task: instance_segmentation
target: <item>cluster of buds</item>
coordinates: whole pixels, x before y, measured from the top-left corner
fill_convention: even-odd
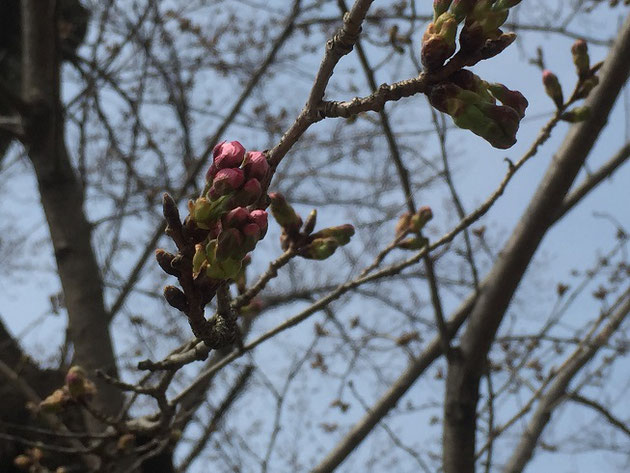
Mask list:
[[[399,242],[397,246],[402,249],[419,250],[427,244],[428,240],[422,235],[422,231],[428,221],[432,219],[433,215],[430,207],[424,206],[419,209],[416,213],[407,212],[400,217],[396,227],[396,237]]]
[[[72,366],[65,377],[65,383],[63,387],[56,390],[42,401],[39,405],[40,411],[49,413],[58,412],[70,405],[74,405],[91,399],[96,392],[95,385],[88,379],[84,369],[78,366]]]
[[[238,273],[246,253],[253,250],[257,242],[264,237],[267,227],[267,213],[263,210],[248,211],[247,207],[256,204],[262,194],[262,185],[269,172],[269,165],[263,152],[246,152],[243,146],[237,141],[219,143],[213,150],[213,162],[206,175],[206,185],[201,197],[189,203],[190,216],[188,223],[194,225],[205,237],[196,243],[194,260],[193,264],[195,277],[203,271],[211,279],[220,280],[234,278]]]
[[[587,44],[584,40],[580,39],[573,44],[571,50],[573,60],[578,78],[578,82],[574,92],[566,105],[562,87],[558,78],[554,73],[547,69],[543,70],[542,77],[543,85],[548,96],[552,99],[558,110],[563,111],[569,104],[581,99],[585,99],[590,93],[599,83],[599,79],[596,74],[599,69],[600,64],[591,67]],[[564,111],[561,115],[561,119],[572,123],[582,121],[586,119],[590,116],[590,110],[584,106],[582,107],[577,107],[569,111]]]
[[[518,4],[522,0],[434,0],[434,17],[423,36],[421,56],[422,62],[426,69],[430,71],[440,68],[455,52],[458,25],[464,22],[459,41],[462,50],[468,52],[481,52],[481,58],[486,59],[497,55],[514,41],[515,37],[514,33],[504,33],[499,29],[506,21],[510,8]]]
[[[494,147],[504,149],[511,147],[516,141],[516,134],[519,128],[520,120],[524,117],[528,102],[520,92],[511,90],[502,84],[486,82],[470,71],[463,69],[454,73],[446,80],[434,86],[428,95],[431,105],[442,112],[451,116],[458,127],[469,130],[488,141]],[[502,105],[496,104],[498,100]]]
[[[210,279],[234,279],[240,272],[245,255],[254,249],[258,241],[265,236],[268,224],[267,213],[263,210],[258,209],[250,211],[244,207],[236,207],[223,216],[220,221],[220,231],[216,238],[212,238],[206,243],[198,243],[195,247],[195,253],[193,259],[193,272],[194,278],[203,271]]]
[[[317,214],[314,209],[304,222],[281,193],[270,193],[272,215],[282,228],[281,245],[284,250],[294,248],[298,255],[306,259],[323,260],[331,256],[337,248],[349,243],[355,232],[354,227],[349,224],[326,228],[312,234],[316,223]]]

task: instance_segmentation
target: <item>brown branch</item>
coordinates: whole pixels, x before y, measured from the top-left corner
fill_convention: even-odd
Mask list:
[[[551,413],[565,397],[567,388],[578,372],[595,356],[598,351],[610,338],[617,330],[626,317],[630,312],[630,287],[620,298],[616,308],[607,314],[609,321],[593,338],[588,338],[578,346],[571,356],[559,369],[547,392],[542,396],[519,442],[505,468],[505,473],[521,473],[531,458],[535,449],[541,434],[551,418]]]

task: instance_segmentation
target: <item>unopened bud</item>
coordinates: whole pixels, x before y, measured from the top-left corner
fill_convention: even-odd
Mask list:
[[[248,180],[238,192],[235,197],[236,202],[240,205],[245,206],[253,204],[256,202],[262,193],[262,187],[258,179],[253,178]]]
[[[164,296],[167,302],[173,307],[185,313],[188,309],[188,304],[187,299],[184,293],[178,288],[174,286],[170,285],[164,288]]]
[[[493,57],[499,54],[514,42],[517,36],[515,33],[502,33],[498,38],[494,39],[490,39],[486,40],[486,41],[481,49],[480,54],[483,59],[488,59]]]
[[[319,238],[314,240],[306,246],[300,250],[300,256],[306,259],[323,260],[331,256],[335,251],[339,245],[335,238]]]
[[[216,145],[213,151],[214,165],[219,170],[227,168],[236,168],[240,166],[243,160],[245,153],[244,147],[237,141],[225,142],[225,141]]]
[[[242,207],[238,207],[228,212],[222,219],[224,227],[229,228],[239,228],[248,221],[249,213],[246,208]]]
[[[573,44],[571,50],[574,64],[575,64],[578,75],[581,78],[585,78],[589,75],[590,69],[590,61],[588,53],[588,48],[587,44],[584,40],[580,39]]]
[[[317,215],[317,210],[313,209],[309,214],[305,222],[303,227],[303,231],[306,235],[310,235],[314,229],[315,225],[316,225]]]
[[[342,246],[350,242],[351,237],[353,236],[355,232],[354,227],[350,224],[345,224],[343,225],[326,228],[319,231],[312,235],[312,239],[324,239],[331,238],[335,239],[338,245]]]
[[[260,181],[264,180],[269,170],[269,165],[263,152],[256,151],[254,152],[250,152],[246,154],[243,169],[247,178],[250,179],[254,178]]]
[[[446,60],[454,54],[456,48],[455,39],[457,31],[457,23],[454,16],[451,13],[447,12],[441,15],[436,21],[429,24],[422,40],[421,59],[423,64],[427,70],[434,70],[442,66]]]
[[[542,77],[544,87],[547,94],[553,100],[556,105],[558,109],[562,108],[564,102],[562,89],[557,76],[549,70],[544,70]]]
[[[278,193],[270,193],[269,196],[271,200],[271,212],[278,224],[289,233],[297,233],[302,225],[302,219],[295,211],[292,206],[288,203],[282,194]]]
[[[451,13],[455,16],[457,23],[460,23],[472,10],[477,0],[453,0],[450,9]]]
[[[234,191],[240,188],[244,182],[244,174],[242,170],[238,168],[225,168],[218,171],[213,181],[213,183],[209,193],[210,198],[214,200],[226,194]]]
[[[260,209],[256,209],[251,212],[249,217],[251,221],[257,225],[259,229],[260,233],[260,239],[262,239],[266,233],[268,228],[268,215],[266,211]]]
[[[398,246],[403,249],[414,250],[419,250],[423,248],[428,242],[426,238],[422,236],[416,236],[407,238],[401,242]]]
[[[528,106],[528,100],[518,91],[509,90],[505,85],[498,83],[488,83],[488,89],[496,99],[498,99],[501,103],[514,109],[522,119],[525,115],[525,111]]]
[[[155,252],[156,259],[159,265],[163,271],[170,275],[177,277],[181,276],[181,272],[172,266],[172,262],[175,257],[176,256],[168,252],[163,249],[157,249]]]
[[[173,199],[168,193],[163,193],[163,214],[165,218],[167,225],[172,229],[178,231],[181,229],[182,225],[177,205]]]
[[[216,253],[216,261],[223,261],[229,258],[239,258],[243,242],[243,236],[239,230],[235,228],[229,228],[222,231],[218,238]]]

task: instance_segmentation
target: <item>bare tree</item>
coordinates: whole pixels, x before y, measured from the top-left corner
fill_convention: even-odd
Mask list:
[[[3,199],[0,245],[1,280],[18,295],[1,310],[0,339],[0,471],[314,471],[520,472],[548,460],[572,465],[566,453],[604,452],[620,472],[627,469],[630,413],[622,401],[628,382],[627,314],[630,310],[627,208],[598,196],[611,177],[622,176],[630,151],[626,84],[630,73],[630,20],[626,2],[505,0],[434,0],[433,7],[413,1],[294,1],[290,2],[111,0],[9,0],[0,5],[0,193]],[[606,187],[628,198],[622,181]],[[552,267],[550,253],[571,262]]]

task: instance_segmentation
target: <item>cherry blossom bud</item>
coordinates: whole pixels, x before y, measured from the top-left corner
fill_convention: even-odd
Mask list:
[[[317,210],[313,209],[309,214],[305,222],[303,227],[303,231],[306,235],[310,235],[314,229],[315,225],[316,225],[317,215]]]
[[[172,267],[171,263],[176,256],[162,249],[157,249],[155,252],[156,259],[160,267],[168,274],[177,277],[181,275],[180,271]]]
[[[480,50],[480,54],[483,59],[488,59],[493,57],[499,54],[514,42],[517,36],[515,33],[502,33],[498,38],[494,39],[488,39]]]
[[[456,46],[455,41],[457,30],[457,22],[451,13],[447,12],[441,15],[436,21],[429,24],[426,31],[423,36],[422,42],[421,59],[424,66],[429,70],[434,70],[442,66],[446,60],[454,54]]]
[[[331,256],[335,251],[339,245],[335,238],[319,238],[314,240],[306,246],[300,250],[300,256],[307,259],[319,260],[323,260]]]
[[[544,70],[542,77],[544,87],[547,94],[554,102],[559,109],[563,107],[564,102],[562,89],[557,76],[549,70]]]
[[[312,239],[321,239],[332,238],[336,240],[338,245],[342,246],[348,243],[355,232],[354,227],[350,224],[346,224],[338,226],[331,227],[321,230],[312,235]]]
[[[253,210],[250,214],[250,220],[257,225],[260,231],[260,239],[262,239],[267,232],[268,224],[268,215],[266,211],[259,209]]]
[[[242,227],[242,231],[244,236],[244,241],[242,251],[246,253],[253,250],[261,237],[261,228],[255,223],[248,223]]]
[[[245,153],[244,147],[237,141],[225,142],[225,141],[216,145],[213,151],[214,164],[218,170],[229,168],[236,168],[240,166],[243,160]]]
[[[187,299],[185,295],[181,290],[174,286],[170,285],[164,288],[164,296],[167,302],[173,307],[183,312],[185,312],[188,308],[188,304]]]
[[[505,85],[498,83],[488,83],[488,89],[496,99],[498,99],[504,105],[511,107],[518,113],[522,119],[525,115],[525,111],[528,105],[527,99],[519,92],[508,89]]]
[[[211,183],[215,176],[219,170],[216,165],[215,163],[212,163],[210,167],[206,173],[206,182]]]
[[[256,202],[262,193],[262,189],[260,181],[257,179],[253,178],[246,181],[241,190],[236,194],[236,200],[239,205],[243,205],[245,206],[250,205]]]
[[[240,259],[227,259],[222,261],[218,261],[206,268],[206,274],[209,278],[218,280],[231,279],[237,276],[241,268],[241,263]]]
[[[256,151],[254,152],[250,152],[245,155],[245,159],[243,169],[248,179],[257,179],[260,181],[264,180],[269,170],[269,165],[263,152]]]
[[[216,200],[217,198],[240,188],[244,182],[244,174],[242,170],[238,168],[225,168],[218,171],[213,181],[212,187],[209,192],[209,195],[212,200]]]
[[[424,246],[428,244],[428,239],[422,236],[415,236],[404,239],[398,246],[403,249],[414,250],[421,250]]]
[[[587,44],[584,40],[580,39],[573,44],[571,50],[574,64],[575,64],[578,75],[580,78],[584,78],[588,76],[590,71],[590,61],[588,53],[588,49]]]
[[[292,206],[288,203],[282,194],[278,193],[270,193],[269,196],[271,200],[271,212],[278,224],[290,234],[293,233],[297,233],[302,225],[302,219],[295,211]]]
[[[243,207],[238,207],[228,212],[222,219],[224,227],[229,228],[239,228],[248,221],[249,213],[247,209]]]

